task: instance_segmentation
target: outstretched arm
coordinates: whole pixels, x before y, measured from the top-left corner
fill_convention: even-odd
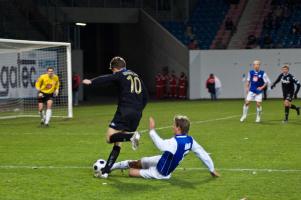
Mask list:
[[[96,77],[92,79],[84,79],[82,82],[83,84],[88,85],[92,84],[95,85],[110,83],[114,82],[117,78],[117,75],[115,74],[107,74],[109,75],[104,75]]]
[[[214,164],[211,158],[208,153],[204,150],[202,146],[198,144],[194,139],[191,151],[193,151],[198,158],[206,165],[210,172],[213,177],[219,177],[220,175],[215,171]]]
[[[271,89],[272,89],[277,85],[275,84],[279,83],[283,75],[284,74],[280,74],[274,83],[272,84]]]
[[[149,134],[152,140],[155,145],[160,151],[164,151],[168,150],[174,146],[169,143],[169,140],[164,140],[159,136],[155,130],[155,122],[153,118],[151,116],[149,119]]]

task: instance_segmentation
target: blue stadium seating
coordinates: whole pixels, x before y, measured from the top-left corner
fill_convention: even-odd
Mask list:
[[[301,12],[300,5],[296,5],[293,7],[289,7],[290,16],[288,18],[281,20],[281,22],[278,29],[266,29],[268,28],[263,29],[261,36],[262,38],[266,35],[270,35],[273,41],[273,47],[278,48],[276,47],[287,48],[292,48],[296,47],[300,48],[301,46],[301,33],[297,34],[292,34],[292,28],[293,24],[297,22],[301,23]],[[276,1],[274,0],[274,5],[285,5],[286,0],[278,0]],[[263,40],[260,44],[261,47],[264,48]]]
[[[162,25],[168,30],[179,40],[186,45],[190,44],[190,40],[185,34],[186,26],[190,24],[193,28],[193,31],[199,44],[200,49],[209,49],[212,42],[230,6],[231,5],[224,0],[200,0],[192,13],[188,22],[187,23],[181,22],[176,22],[172,21],[162,22]]]

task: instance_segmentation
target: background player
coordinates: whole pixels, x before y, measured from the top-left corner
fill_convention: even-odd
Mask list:
[[[282,72],[278,77],[274,83],[272,84],[271,89],[273,89],[276,85],[278,83],[281,81],[282,85],[282,89],[284,102],[285,112],[285,117],[283,121],[285,123],[288,121],[289,111],[290,108],[296,110],[298,116],[299,114],[300,116],[300,107],[297,107],[291,103],[293,99],[293,96],[296,100],[297,99],[297,95],[299,91],[300,87],[300,83],[293,75],[289,73],[289,67],[286,65],[285,65],[281,68]],[[294,85],[296,84],[297,85],[296,92]]]
[[[38,91],[38,108],[41,118],[41,125],[46,124],[44,125],[48,126],[51,118],[52,112],[53,98],[54,96],[58,96],[59,92],[59,88],[60,84],[58,76],[54,74],[54,68],[52,67],[48,67],[47,69],[47,73],[40,76],[36,82],[35,86]],[[46,115],[43,109],[44,103],[46,103]]]
[[[247,78],[246,87],[247,96],[245,100],[245,103],[243,107],[243,114],[240,120],[242,122],[246,119],[250,102],[251,101],[256,101],[257,109],[257,111],[256,122],[260,122],[261,115],[262,109],[261,105],[263,89],[267,86],[268,82],[268,79],[266,74],[264,71],[260,70],[260,66],[261,62],[258,60],[253,61],[253,66],[254,70],[250,70],[250,71]]]
[[[140,120],[142,116],[142,112],[147,103],[148,95],[146,88],[143,82],[137,74],[130,70],[126,69],[126,63],[124,59],[120,57],[114,57],[110,63],[110,69],[114,73],[97,77],[90,80],[87,79],[83,80],[83,84],[90,85],[103,85],[107,83],[115,84],[119,89],[119,100],[117,110],[112,121],[111,122],[107,131],[107,142],[114,144],[113,148],[110,154],[105,167],[102,170],[102,174],[99,175],[103,178],[107,178],[110,172],[111,168],[115,162],[120,152],[121,146],[120,142],[132,141],[132,147],[134,150],[138,147],[138,143],[140,136],[139,132],[135,132],[139,124]]]
[[[133,177],[138,177],[160,179],[169,179],[171,176],[171,174],[190,151],[193,151],[198,158],[207,166],[210,172],[213,177],[219,177],[219,174],[215,171],[213,161],[205,150],[190,136],[188,134],[190,126],[190,120],[185,116],[178,116],[180,115],[174,117],[174,122],[173,127],[174,137],[164,140],[158,136],[155,130],[155,122],[152,116],[149,120],[149,134],[155,145],[164,154],[160,155],[151,157],[145,157],[140,160],[136,161],[127,160],[114,164],[113,169],[125,169],[130,168],[129,175]]]

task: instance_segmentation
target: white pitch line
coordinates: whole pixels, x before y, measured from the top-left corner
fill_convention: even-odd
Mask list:
[[[212,119],[197,121],[193,121],[189,123],[191,124],[198,124],[210,122],[225,120],[234,118],[242,116],[240,115],[231,115],[233,116],[229,116],[221,118]],[[156,128],[156,130],[160,130],[170,128],[172,128],[172,126],[166,126],[162,127]],[[147,132],[148,130],[149,129],[145,129],[145,130],[138,131],[141,133]],[[251,113],[250,115],[252,115]]]
[[[0,169],[92,169],[92,167],[84,166],[40,166],[16,165],[0,165]],[[254,168],[216,168],[217,171],[221,171],[238,172],[276,172],[291,173],[289,172],[295,173],[293,172],[297,173],[301,172],[301,169],[270,169],[264,168],[260,169]],[[186,171],[184,170],[191,171],[206,171],[209,169],[205,168],[190,167],[186,168],[184,167],[180,167],[176,169],[179,170],[181,170]]]

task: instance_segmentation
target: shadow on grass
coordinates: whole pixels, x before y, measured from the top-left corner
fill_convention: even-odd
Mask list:
[[[282,120],[265,120],[261,122],[260,125],[290,125],[288,124],[297,125],[301,125],[301,120],[289,120],[288,123],[283,123]]]
[[[128,177],[127,175],[123,175],[119,174],[121,175],[115,175],[110,179],[111,185],[112,186],[116,189],[122,191],[126,191],[130,193],[139,193],[149,191],[156,191],[158,192],[164,188],[172,186],[173,187],[178,187],[184,189],[194,189],[192,190],[199,188],[200,185],[207,184],[212,181],[215,181],[215,179],[211,177],[204,179],[195,180],[178,177],[171,177],[171,179],[167,180],[162,180],[148,179],[138,178]]]
[[[179,187],[185,189],[183,188],[190,189],[195,189],[199,187],[200,185],[207,184],[212,181],[214,181],[215,180],[211,177],[208,177],[208,178],[200,180],[186,180],[183,178],[184,179],[175,178],[171,178],[168,182],[170,185]]]

